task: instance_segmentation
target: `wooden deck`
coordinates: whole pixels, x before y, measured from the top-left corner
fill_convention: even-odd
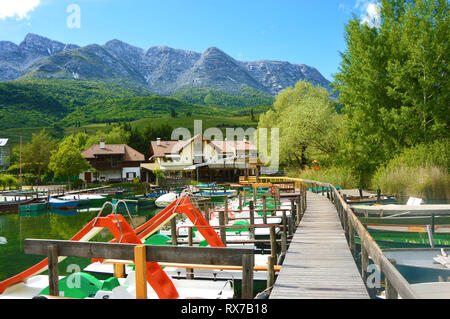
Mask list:
[[[285,259],[269,299],[368,299],[369,296],[351,253],[335,207],[325,196],[307,192],[307,209],[287,251]]]

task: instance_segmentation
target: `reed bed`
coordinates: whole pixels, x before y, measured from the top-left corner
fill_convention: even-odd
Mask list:
[[[435,166],[431,166],[410,167],[405,165],[396,167],[384,167],[379,169],[372,178],[371,187],[374,189],[380,188],[384,194],[385,193],[401,197],[410,196],[419,197],[428,200],[437,200],[442,201],[450,199],[450,180],[448,170]]]
[[[305,179],[313,180],[332,184],[336,186],[339,186],[344,189],[355,188],[358,184],[357,179],[353,176],[349,170],[344,168],[338,167],[332,167],[328,168],[321,168],[317,171],[312,168],[308,168],[304,170],[294,169],[289,169],[286,174],[291,177],[299,177]]]

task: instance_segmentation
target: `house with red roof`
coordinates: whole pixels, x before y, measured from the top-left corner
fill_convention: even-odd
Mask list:
[[[258,152],[255,145],[245,139],[241,141],[231,140],[214,140],[206,139],[201,133],[188,140],[170,141],[163,141],[159,139],[151,142],[149,163],[142,164],[141,167],[148,172],[158,170],[163,171],[166,176],[191,178],[192,180],[199,179],[206,181],[237,181],[240,175],[255,174],[255,170],[264,164],[257,159]]]
[[[125,144],[106,144],[103,138],[99,144],[93,145],[81,153],[82,155],[94,169],[80,174],[80,179],[88,183],[99,182],[99,183],[106,182],[112,183],[116,182],[133,181],[141,178],[141,170],[140,165],[145,162],[145,156],[129,146]]]

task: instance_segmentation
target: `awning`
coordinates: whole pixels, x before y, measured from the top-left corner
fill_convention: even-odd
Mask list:
[[[151,171],[160,170],[161,168],[159,163],[144,163],[140,165],[141,168]]]

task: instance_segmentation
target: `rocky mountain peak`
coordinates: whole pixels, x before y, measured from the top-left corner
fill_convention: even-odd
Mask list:
[[[276,61],[264,60],[252,62],[238,61],[217,47],[211,46],[202,53],[162,46],[154,46],[145,50],[116,39],[111,40],[102,45],[94,44],[82,47],[71,44],[65,44],[30,32],[19,45],[6,41],[0,41],[0,81],[14,80],[21,77],[34,78],[70,78],[88,80],[98,80],[133,81],[147,88],[157,94],[171,94],[187,87],[205,87],[231,94],[240,94],[243,87],[250,87],[275,96],[287,86],[294,86],[297,81],[305,79],[330,90],[329,81],[324,78],[317,69],[303,64],[294,64],[284,61]]]

